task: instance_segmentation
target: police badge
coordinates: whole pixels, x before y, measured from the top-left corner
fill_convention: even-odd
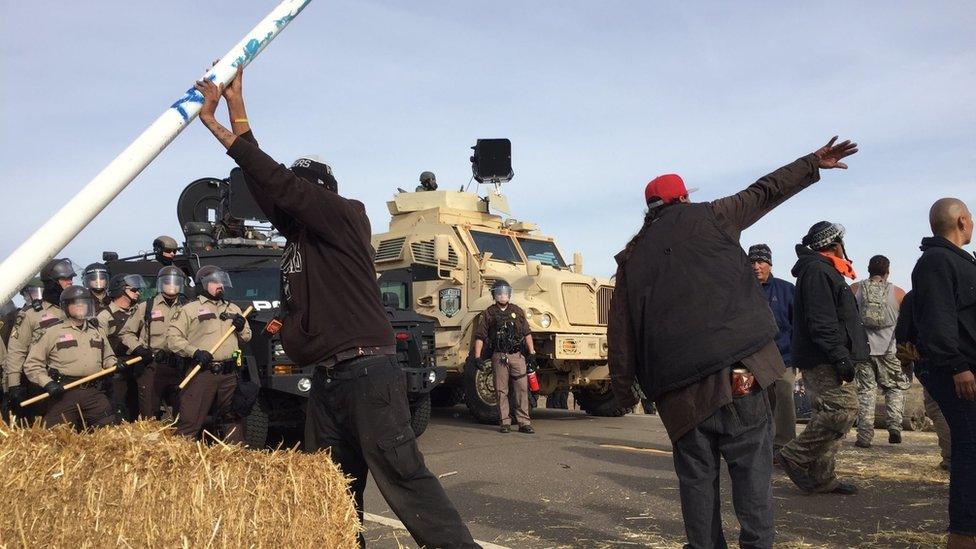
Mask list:
[[[439,291],[439,309],[446,317],[451,318],[459,312],[461,307],[461,290],[458,288],[446,288]]]

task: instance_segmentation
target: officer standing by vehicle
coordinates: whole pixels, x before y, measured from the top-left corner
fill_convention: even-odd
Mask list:
[[[109,274],[106,265],[99,263],[91,263],[83,270],[82,279],[82,285],[90,290],[93,297],[96,308],[96,314],[107,308],[108,302],[111,298],[107,297],[106,292],[109,281]]]
[[[26,285],[22,287],[19,293],[25,304],[19,308],[15,308],[4,314],[3,319],[4,324],[0,331],[0,337],[6,346],[9,342],[10,336],[14,325],[19,314],[35,306],[36,301],[39,305],[42,301],[43,283],[39,277],[33,277]],[[3,361],[0,361],[0,369],[3,365]]]
[[[143,357],[146,371],[136,377],[140,416],[146,418],[159,417],[161,403],[167,394],[175,395],[169,402],[175,418],[177,408],[176,389],[184,373],[185,358],[169,350],[167,343],[167,331],[179,307],[187,302],[183,294],[185,283],[184,273],[176,266],[165,266],[157,273],[157,294],[152,300],[139,303],[119,333],[120,341],[133,355]]]
[[[178,434],[192,438],[198,437],[208,415],[212,411],[216,422],[222,424],[225,442],[235,443],[244,441],[243,422],[239,419],[227,421],[238,380],[238,372],[240,368],[241,345],[250,341],[252,334],[239,306],[224,299],[225,288],[231,288],[232,284],[228,274],[216,266],[206,265],[199,269],[195,279],[198,296],[175,312],[167,331],[167,345],[170,350],[190,360],[192,364],[200,364],[201,370],[180,393],[180,410],[176,426]],[[235,337],[226,339],[212,355],[210,350],[231,326],[236,331]]]
[[[166,235],[162,235],[153,240],[153,249],[156,260],[164,266],[169,266],[173,265],[173,261],[179,246],[176,240],[172,237]]]
[[[70,259],[53,259],[42,268],[40,276],[43,287],[40,300],[35,300],[18,315],[8,342],[7,356],[4,365],[4,383],[7,390],[8,402],[16,410],[21,401],[40,392],[38,388],[28,385],[22,377],[25,362],[32,343],[43,335],[46,330],[64,321],[65,317],[60,307],[60,297],[63,290],[71,285],[75,274]],[[26,413],[40,413],[41,407],[35,406]]]
[[[145,284],[142,276],[134,274],[117,274],[110,279],[107,291],[109,301],[107,306],[98,312],[95,319],[98,327],[106,334],[114,355],[123,359],[127,353],[120,336],[122,328],[129,318]],[[151,354],[129,368],[120,369],[111,379],[111,399],[117,418],[123,421],[131,421],[135,419],[138,406],[136,388],[136,377],[144,373],[147,359],[152,359]]]
[[[475,332],[474,358],[480,358],[485,342],[488,341],[492,350],[491,361],[493,369],[501,423],[500,432],[509,434],[512,420],[509,408],[509,384],[513,387],[519,432],[533,435],[529,413],[529,391],[526,377],[529,369],[535,366],[535,358],[534,346],[526,316],[523,310],[510,302],[512,289],[508,282],[501,280],[496,280],[491,287],[491,293],[495,303],[487,308],[482,314]],[[528,351],[528,357],[523,357],[522,352],[523,343]]]
[[[30,381],[42,387],[51,397],[42,421],[49,427],[63,423],[70,423],[77,429],[109,425],[115,422],[114,411],[108,398],[101,388],[102,383],[99,379],[65,392],[64,385],[108,368],[125,368],[116,359],[105,335],[94,323],[95,309],[94,300],[88,288],[80,286],[69,286],[60,295],[60,307],[65,312],[66,320],[48,330],[32,346],[24,367],[24,373]]]
[[[316,365],[308,402],[305,443],[307,451],[329,448],[331,457],[353,480],[351,487],[361,522],[367,474],[371,472],[385,500],[420,546],[443,548],[478,547],[436,477],[427,469],[411,428],[405,378],[395,356],[395,336],[380,297],[374,266],[369,222],[362,203],[341,197],[330,167],[307,157],[298,159],[289,170],[259,149],[248,125],[241,90],[241,68],[225,91],[233,134],[216,121],[214,114],[222,92],[213,82],[197,82],[196,87],[205,97],[199,118],[244,171],[250,191],[270,222],[288,241],[281,265],[283,325],[279,331],[285,352],[299,365]],[[359,534],[360,545],[365,546],[363,534]]]

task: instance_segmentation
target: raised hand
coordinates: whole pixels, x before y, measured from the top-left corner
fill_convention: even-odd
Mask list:
[[[847,169],[848,165],[840,161],[844,158],[850,156],[858,152],[857,144],[848,140],[835,145],[838,137],[834,135],[826,145],[814,152],[819,159],[819,167],[822,169],[832,169],[834,168]]]
[[[204,101],[199,114],[201,121],[206,122],[215,118],[215,112],[222,94],[222,86],[218,87],[212,80],[202,80],[195,82],[194,87],[204,96]]]
[[[234,77],[223,90],[223,96],[227,99],[241,97],[242,95],[242,83],[243,67],[239,64]]]

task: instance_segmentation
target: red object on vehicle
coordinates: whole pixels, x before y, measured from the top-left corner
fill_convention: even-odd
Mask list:
[[[529,371],[527,374],[527,378],[528,386],[529,390],[534,393],[538,392],[540,388],[537,375],[535,371]]]

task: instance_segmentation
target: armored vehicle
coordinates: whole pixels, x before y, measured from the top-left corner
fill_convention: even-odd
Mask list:
[[[277,335],[271,333],[265,328],[279,314],[280,284],[279,266],[285,243],[273,231],[248,191],[241,171],[235,168],[228,179],[203,178],[189,184],[180,196],[177,211],[186,241],[173,263],[190,276],[202,265],[217,265],[230,274],[233,287],[226,290],[226,298],[242,307],[253,306],[255,311],[249,317],[254,336],[244,350],[242,378],[260,386],[258,401],[247,418],[246,440],[253,448],[284,440],[300,440],[304,434],[305,409],[314,366],[300,367],[288,358]],[[387,294],[384,298],[396,336],[397,351],[406,376],[414,432],[419,436],[426,428],[430,417],[430,390],[444,380],[446,369],[434,367],[433,358],[433,322],[401,307]],[[148,282],[147,298],[155,292],[155,276],[162,265],[148,252],[120,259],[116,252],[104,252],[103,257],[111,274],[134,273],[142,275]]]
[[[474,192],[437,190],[436,184],[424,183],[424,175],[433,178],[427,171],[421,178],[422,184],[415,192],[401,191],[387,204],[391,215],[389,231],[373,235],[374,258],[382,293],[396,295],[400,308],[411,310],[435,321],[435,358],[437,366],[447,368],[447,382],[433,391],[434,405],[453,405],[463,399],[474,418],[486,423],[499,422],[492,369],[484,366],[488,356],[467,360],[473,349],[472,333],[478,315],[493,302],[488,289],[497,278],[507,280],[513,288],[512,302],[526,310],[538,358],[539,394],[548,395],[561,390],[571,390],[581,408],[592,415],[612,416],[625,414],[610,390],[608,361],[607,326],[610,303],[614,289],[610,279],[584,274],[581,254],[575,253],[572,264],[567,262],[552,236],[545,235],[534,222],[502,216],[510,211],[497,179],[485,197]]]

